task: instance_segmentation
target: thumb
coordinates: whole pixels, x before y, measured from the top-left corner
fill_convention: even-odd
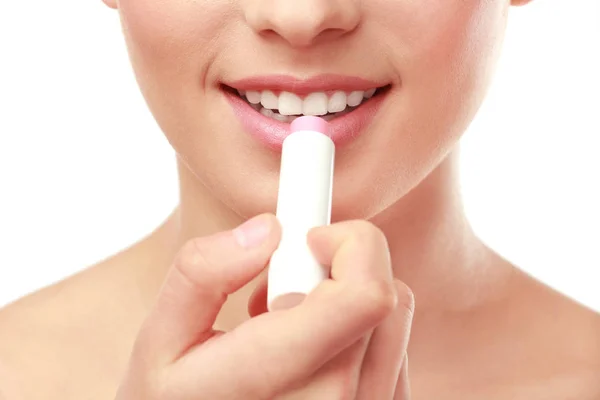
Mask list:
[[[145,360],[152,358],[152,365],[170,363],[177,359],[191,347],[207,340],[214,334],[212,327],[218,314],[228,295],[238,290],[258,275],[265,267],[280,238],[280,227],[275,217],[271,214],[264,214],[249,220],[234,230],[222,232],[211,236],[193,239],[186,243],[179,252],[172,265],[154,306],[141,329],[134,350],[142,353]]]

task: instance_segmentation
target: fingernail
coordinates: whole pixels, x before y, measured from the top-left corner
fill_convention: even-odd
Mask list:
[[[253,218],[247,221],[233,230],[233,233],[238,243],[245,248],[250,248],[259,246],[269,235],[271,228],[271,224],[269,220],[266,216],[262,215]]]

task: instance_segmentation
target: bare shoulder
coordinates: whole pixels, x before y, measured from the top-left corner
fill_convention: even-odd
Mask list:
[[[572,354],[581,366],[587,365],[591,368],[600,368],[600,312],[591,309],[543,284],[532,279],[529,283],[525,284],[524,289],[529,293],[524,295],[528,303],[525,310],[529,309],[533,312],[538,311],[539,328],[544,327],[547,332],[547,337],[552,339],[555,345],[560,345],[567,353]]]
[[[64,299],[63,291],[70,283],[66,281],[41,290],[19,300],[0,310],[0,373],[2,377],[2,392],[7,399],[18,398],[29,399],[40,395],[37,390],[48,391],[51,382],[59,382],[66,378],[67,371],[62,368],[64,361],[70,357],[69,350],[63,343],[67,342],[67,333],[64,329],[65,318],[70,312]],[[36,382],[36,385],[30,385],[29,382]]]
[[[446,398],[503,400],[507,399],[522,400],[600,400],[600,314],[584,306],[520,271],[516,270],[511,288],[506,297],[477,312],[472,319],[464,322],[462,335],[468,337],[467,341],[459,340],[456,352],[452,353],[455,359],[460,358],[461,362],[455,367],[458,372],[450,375]],[[441,375],[446,371],[437,371]]]
[[[546,394],[539,398],[576,399],[600,399],[600,313],[585,306],[530,277],[525,277],[523,282],[512,306],[517,321],[521,321],[520,326],[514,326],[518,331],[513,343],[517,345],[529,359],[527,363],[531,371],[539,371],[535,374],[524,374],[534,377],[527,385],[532,394],[529,398],[535,398],[534,393]]]
[[[103,388],[113,390],[115,379],[120,376],[132,334],[126,335],[132,329],[135,318],[126,316],[127,305],[123,305],[124,283],[109,279],[101,263],[70,278],[25,297],[0,310],[0,398],[25,400],[42,398],[53,399],[92,398],[110,398],[115,394],[106,392]]]

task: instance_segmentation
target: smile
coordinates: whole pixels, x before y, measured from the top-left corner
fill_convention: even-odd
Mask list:
[[[340,145],[358,137],[370,123],[379,107],[392,87],[391,84],[376,82],[354,77],[331,75],[321,75],[305,80],[299,80],[293,77],[276,75],[272,76],[250,78],[220,84],[222,91],[245,130],[269,147],[279,150],[285,137],[289,134],[290,122],[302,115],[319,116],[330,122],[330,136],[336,145]]]
[[[237,94],[254,109],[263,115],[281,122],[290,123],[296,118],[303,115],[308,116],[320,116],[329,121],[353,111],[369,99],[383,91],[386,87],[381,88],[373,88],[348,92],[341,90],[312,92],[305,96],[287,91],[264,90],[260,91],[254,90],[236,90]]]

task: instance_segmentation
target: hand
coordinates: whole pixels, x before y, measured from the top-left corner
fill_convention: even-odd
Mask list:
[[[402,282],[395,280],[394,284],[398,301],[394,310],[374,331],[370,332],[326,364],[302,383],[278,396],[275,400],[325,399],[380,400],[406,400],[410,398],[408,375],[408,362],[406,351],[414,306],[414,300],[410,291]],[[349,221],[314,229],[308,235],[308,242],[314,254],[322,264],[332,265],[332,278],[342,283],[359,285],[364,282],[375,281],[379,278],[384,286],[391,277],[391,268],[385,236],[374,226],[364,221]],[[252,317],[266,312],[266,278],[259,286],[250,300],[249,311]],[[387,277],[385,271],[390,271]],[[371,271],[374,267],[377,271]]]
[[[153,308],[142,326],[134,345],[128,370],[117,393],[117,400],[161,400],[212,399],[219,400],[293,398],[324,399],[406,399],[407,383],[400,370],[404,363],[413,307],[412,295],[407,287],[392,277],[386,239],[372,224],[360,221],[345,222],[315,229],[308,235],[309,245],[320,261],[331,266],[331,278],[322,283],[298,306],[291,309],[268,313],[253,307],[255,316],[229,332],[213,331],[213,324],[228,294],[235,292],[258,275],[265,267],[280,238],[280,228],[274,216],[265,214],[252,219],[235,230],[189,241],[179,252]]]

